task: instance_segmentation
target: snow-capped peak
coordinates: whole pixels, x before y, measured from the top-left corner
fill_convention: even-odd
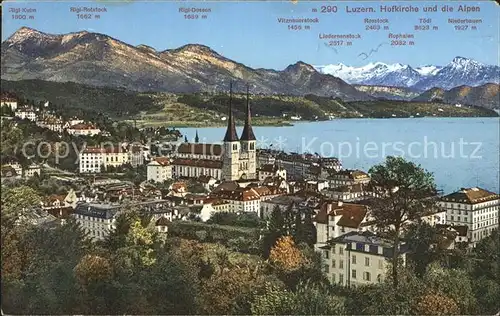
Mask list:
[[[399,63],[389,64],[381,62],[372,62],[360,67],[347,66],[341,63],[319,66],[314,66],[319,72],[332,75],[338,77],[351,84],[364,84],[368,82],[376,82],[382,78],[386,78],[389,74],[401,73],[403,83],[399,82],[397,83],[398,85],[402,84],[405,86],[416,83],[414,82],[419,78],[415,78],[414,70],[410,66]],[[386,84],[390,85],[393,79],[394,78],[387,78]]]
[[[460,67],[469,67],[467,66],[475,67],[481,65],[480,63],[474,60],[467,58],[459,56],[456,56],[449,65],[455,68]]]
[[[414,69],[423,76],[429,76],[434,75],[442,68],[441,66],[427,65],[426,66],[422,66]]]
[[[343,64],[335,64],[319,66],[315,66],[318,71],[338,77],[351,84],[376,85],[403,87],[412,87],[419,90],[423,90],[435,87],[440,87],[448,89],[461,85],[465,85],[476,86],[491,82],[496,83],[500,82],[499,75],[500,71],[498,66],[490,65],[486,65],[469,58],[458,56],[445,66],[427,65],[416,68],[401,63],[387,64],[380,62],[372,62],[363,66],[357,67],[347,66]]]

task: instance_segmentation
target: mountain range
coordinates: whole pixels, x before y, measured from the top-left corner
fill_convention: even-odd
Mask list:
[[[372,63],[362,67],[352,67],[341,64],[321,66],[315,66],[299,61],[281,70],[252,68],[223,56],[205,45],[189,44],[178,48],[159,51],[147,45],[134,46],[103,34],[84,31],[59,35],[48,34],[23,26],[1,44],[1,79],[14,81],[35,79],[58,82],[72,82],[100,87],[120,88],[140,92],[163,92],[182,93],[227,91],[232,79],[235,92],[244,92],[248,82],[253,94],[272,95],[313,95],[339,98],[345,101],[368,101],[382,98],[408,101],[419,97],[423,100],[439,99],[446,102],[462,102],[467,104],[498,108],[498,83],[482,88],[477,86],[499,82],[500,67],[485,65],[473,60],[458,56],[444,67],[431,65],[415,68],[401,64]]]
[[[73,82],[91,85],[123,88],[135,91],[155,91],[179,93],[228,91],[230,79],[235,82],[234,86],[235,92],[243,92],[247,82],[253,93],[270,95],[275,94],[298,95],[313,94],[321,96],[337,97],[347,101],[354,100],[373,100],[373,97],[356,89],[339,78],[318,72],[314,67],[301,61],[291,65],[280,71],[269,69],[254,69],[222,56],[207,46],[190,44],[174,49],[159,51],[145,45],[133,46],[103,34],[91,33],[85,31],[60,35],[47,34],[24,26],[18,30],[1,44],[1,77],[6,80],[16,80],[37,79],[60,82]]]
[[[393,64],[387,64],[380,62],[370,63],[361,67],[357,67],[347,66],[341,63],[319,66],[314,66],[318,71],[338,77],[351,84],[385,86],[410,88],[415,91],[422,92],[432,88],[441,88],[446,90],[465,85],[470,86],[478,86],[490,83],[500,83],[500,67],[495,65],[487,65],[468,58],[457,56],[451,62],[444,66],[430,65],[414,68],[409,65],[404,65],[399,63]]]
[[[467,104],[478,105],[486,108],[495,109],[500,109],[500,94],[499,96],[500,89],[498,84],[489,83],[487,84],[475,87],[465,86],[461,86],[446,90],[439,88],[432,88],[412,99],[413,101],[426,102],[433,102],[437,101],[454,104]]]

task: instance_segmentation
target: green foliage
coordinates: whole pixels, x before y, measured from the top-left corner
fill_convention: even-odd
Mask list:
[[[2,91],[11,91],[26,98],[33,99],[40,101],[49,101],[57,106],[64,105],[65,113],[68,117],[74,115],[83,115],[81,110],[92,111],[96,115],[100,112],[116,117],[129,117],[140,112],[155,109],[160,110],[154,104],[151,96],[141,94],[124,90],[101,87],[94,87],[68,82],[62,83],[38,80],[33,80],[11,81],[2,80]]]
[[[262,247],[262,253],[264,258],[268,257],[271,249],[279,238],[283,236],[291,235],[295,243],[298,244],[304,243],[312,247],[316,241],[316,230],[312,220],[313,214],[307,210],[297,209],[293,203],[283,211],[277,204],[274,208],[269,218],[267,231],[264,233]]]
[[[256,213],[246,213],[238,214],[231,212],[218,212],[213,214],[207,222],[207,224],[227,225],[234,226],[246,227],[251,228],[258,228],[263,226],[263,222]]]
[[[499,230],[495,228],[489,236],[477,243],[470,256],[471,267],[470,276],[473,281],[473,286],[480,310],[480,314],[495,314],[500,308],[498,302],[500,302],[500,237]]]
[[[258,245],[259,239],[259,229],[233,226],[210,224],[197,222],[175,221],[169,225],[168,230],[169,236],[177,237],[204,242],[215,242],[234,247],[238,245],[242,247],[238,251],[253,253],[258,253],[259,249]],[[241,242],[242,238],[248,241],[244,243]]]
[[[407,256],[414,268],[417,276],[422,277],[430,264],[445,258],[445,251],[438,246],[439,242],[438,238],[441,237],[440,232],[434,227],[424,222],[418,222],[420,223],[410,225],[408,228],[404,238],[409,246],[410,252]]]
[[[40,205],[41,199],[39,195],[35,190],[30,187],[23,185],[9,188],[2,188],[1,197],[1,209],[2,223],[13,225],[12,221],[20,215],[26,214],[31,211],[32,207],[37,207]]]
[[[393,237],[394,244],[392,261],[396,263],[399,255],[401,233],[407,223],[412,220],[417,220],[427,213],[436,209],[436,187],[434,181],[433,175],[414,163],[406,160],[402,157],[396,157],[388,156],[384,163],[372,167],[369,171],[371,177],[371,181],[376,197],[372,206],[372,214],[376,221],[377,226],[382,229],[389,231]],[[392,273],[393,285],[397,288],[398,283],[397,270],[397,264],[394,263]]]
[[[342,299],[331,294],[326,287],[307,284],[309,283],[300,283],[294,291],[284,289],[273,286],[269,286],[266,292],[262,295],[258,296],[252,306],[252,315],[340,315],[344,313],[344,303]]]
[[[475,314],[477,311],[477,304],[475,296],[474,298],[473,284],[466,271],[457,269],[447,269],[436,266],[431,266],[428,270],[424,277],[424,280],[427,286],[440,292],[445,294],[456,302],[460,309],[461,314]]]

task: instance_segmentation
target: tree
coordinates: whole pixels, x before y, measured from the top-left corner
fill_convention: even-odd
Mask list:
[[[21,185],[21,186],[2,189],[1,198],[1,207],[2,225],[12,225],[14,221],[18,219],[20,215],[24,215],[28,212],[30,208],[35,207],[40,205],[41,199],[37,192],[33,189],[25,185]]]
[[[459,309],[457,303],[452,299],[442,294],[430,292],[418,298],[415,308],[416,315],[454,315],[459,314]]]
[[[470,261],[471,268],[469,273],[470,277],[473,281],[475,296],[478,302],[479,312],[483,314],[492,314],[497,313],[500,309],[498,302],[500,302],[500,238],[498,229],[494,229],[489,236],[479,241],[466,260]]]
[[[340,315],[344,314],[344,304],[343,300],[330,294],[327,287],[324,286],[312,285],[308,283],[300,283],[294,291],[292,291],[277,287],[268,285],[268,289],[264,294],[257,297],[252,305],[251,311],[253,315]]]
[[[271,250],[269,259],[271,263],[281,271],[286,272],[290,272],[299,269],[302,265],[306,263],[306,259],[300,250],[296,247],[294,242],[291,236],[285,236],[278,239],[275,246]]]
[[[430,264],[443,258],[444,256],[443,250],[439,246],[439,240],[441,236],[436,228],[424,222],[420,222],[418,223],[409,225],[408,229],[405,235],[405,240],[407,241],[410,251],[411,252],[407,255],[413,264],[416,275],[422,278]]]
[[[312,220],[313,214],[309,210],[305,210],[302,212],[297,212],[296,217],[295,229],[294,240],[296,244],[304,243],[311,247],[313,247],[316,242],[316,229],[314,225]]]
[[[276,205],[273,210],[269,219],[268,228],[266,233],[264,234],[262,246],[263,248],[263,257],[268,258],[272,247],[276,244],[276,242],[280,237],[284,235],[283,231],[284,225],[284,219],[283,214],[279,206],[280,205]]]
[[[448,297],[456,302],[459,308],[459,314],[476,314],[477,310],[477,302],[474,295],[473,284],[470,278],[467,274],[465,270],[455,269],[444,269],[437,264],[433,264],[429,266],[428,270],[424,276],[424,281],[427,287],[440,293]]]
[[[393,240],[393,260],[392,279],[396,288],[398,284],[397,270],[397,264],[400,251],[401,235],[405,225],[410,221],[418,219],[428,212],[433,210],[436,204],[435,198],[436,194],[436,187],[434,181],[433,175],[412,162],[407,161],[401,157],[395,157],[389,156],[383,164],[373,166],[369,171],[374,191],[376,197],[372,206],[372,214],[380,228],[389,232]]]

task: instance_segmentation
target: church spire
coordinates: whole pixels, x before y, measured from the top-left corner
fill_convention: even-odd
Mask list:
[[[232,80],[230,83],[229,109],[228,122],[228,124],[226,132],[224,139],[225,142],[229,142],[238,141],[238,137],[236,131],[235,122],[233,118],[232,107]]]
[[[251,141],[252,140],[256,140],[256,138],[253,132],[251,124],[251,113],[249,101],[249,85],[247,85],[246,107],[246,116],[244,128],[241,136],[241,140]]]
[[[199,141],[198,131],[196,129],[195,139],[195,143],[198,143]]]

